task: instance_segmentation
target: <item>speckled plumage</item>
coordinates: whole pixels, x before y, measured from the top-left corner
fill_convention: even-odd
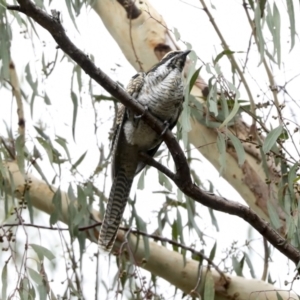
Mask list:
[[[118,110],[115,132],[113,139],[113,153],[112,170],[113,182],[103,223],[99,237],[99,246],[106,251],[110,251],[115,240],[116,234],[124,212],[134,176],[144,168],[144,163],[139,160],[138,151],[146,151],[149,155],[154,156],[162,141],[161,136],[151,129],[142,118],[137,118],[131,110],[120,104]],[[175,126],[182,110],[183,96],[183,87],[182,72],[188,51],[174,51],[168,53],[159,63],[146,73],[137,73],[130,81],[127,87],[127,92],[141,104],[148,108],[149,112],[162,121],[168,121],[170,130]]]

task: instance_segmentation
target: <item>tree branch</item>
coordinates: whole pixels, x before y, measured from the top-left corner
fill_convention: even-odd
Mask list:
[[[161,167],[158,168],[172,179],[177,186],[187,195],[196,201],[204,205],[213,209],[241,217],[255,228],[259,232],[277,249],[297,265],[300,259],[300,252],[277,233],[269,224],[259,217],[248,207],[204,191],[194,185],[191,179],[188,163],[183,152],[173,134],[169,130],[162,136],[174,160],[176,168],[176,172],[175,176],[170,172]],[[10,9],[20,11],[33,19],[50,33],[63,51],[67,54],[92,78],[108,92],[118,99],[123,104],[129,108],[135,113],[143,115],[143,118],[151,128],[158,133],[162,132],[164,128],[163,124],[154,117],[131,97],[116,83],[112,80],[100,69],[96,67],[89,57],[76,47],[67,36],[63,27],[59,20],[51,16],[38,7],[31,0],[17,0],[21,7],[9,6],[6,8]],[[146,157],[147,163],[152,166],[158,167],[158,163],[154,159]]]
[[[181,174],[177,173],[176,175],[169,170],[154,159],[145,153],[141,153],[140,156],[143,161],[149,165],[156,168],[170,178],[182,192],[199,203],[215,210],[231,214],[239,217],[245,220],[263,236],[278,250],[291,260],[297,265],[300,260],[300,252],[283,238],[282,236],[265,221],[256,214],[249,208],[241,204],[202,190],[190,181],[189,183],[185,177],[183,181],[182,180]],[[168,150],[172,152],[172,148]]]

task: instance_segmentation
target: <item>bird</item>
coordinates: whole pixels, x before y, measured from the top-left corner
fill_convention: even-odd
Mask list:
[[[142,119],[142,115],[136,115],[122,104],[118,104],[116,123],[112,140],[112,185],[107,205],[98,240],[99,249],[106,252],[110,252],[115,242],[116,236],[128,199],[134,177],[146,166],[139,158],[139,152],[142,151],[153,157],[162,143],[162,135],[156,132]],[[149,112],[158,119],[165,123],[167,127],[171,130],[176,124],[183,108],[184,94],[184,85],[182,73],[189,50],[183,51],[178,50],[167,53],[160,62],[155,65],[147,72],[140,72],[133,76],[129,82],[126,91]]]

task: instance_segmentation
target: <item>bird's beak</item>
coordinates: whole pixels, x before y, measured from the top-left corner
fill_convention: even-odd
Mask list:
[[[188,50],[184,51],[181,55],[186,57],[191,51],[192,50]]]

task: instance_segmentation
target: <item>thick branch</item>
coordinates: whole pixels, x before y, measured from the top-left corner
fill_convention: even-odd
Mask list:
[[[260,233],[278,250],[290,259],[297,265],[300,260],[300,252],[283,238],[279,233],[270,226],[271,225],[259,217],[249,208],[241,204],[202,190],[185,176],[183,182],[180,174],[175,174],[146,154],[141,152],[140,157],[145,163],[156,168],[162,172],[172,180],[182,192],[196,201],[206,206],[215,210],[228,213],[239,217],[243,219],[255,228]]]
[[[164,135],[163,138],[169,149],[176,165],[176,175],[172,178],[176,185],[186,194],[198,202],[213,209],[235,215],[244,219],[256,229],[277,249],[298,265],[300,258],[300,252],[279,235],[270,225],[256,215],[252,210],[245,206],[207,192],[203,191],[193,184],[190,175],[189,167],[183,152],[172,133],[168,130]],[[18,0],[21,9],[17,9],[33,19],[44,28],[49,31],[62,50],[67,54],[92,78],[122,103],[133,111],[138,114],[142,114],[144,119],[150,127],[158,133],[162,132],[164,128],[163,124],[155,118],[124,91],[119,85],[109,78],[106,74],[96,67],[90,59],[70,41],[58,19],[52,17],[36,6],[29,0]]]

